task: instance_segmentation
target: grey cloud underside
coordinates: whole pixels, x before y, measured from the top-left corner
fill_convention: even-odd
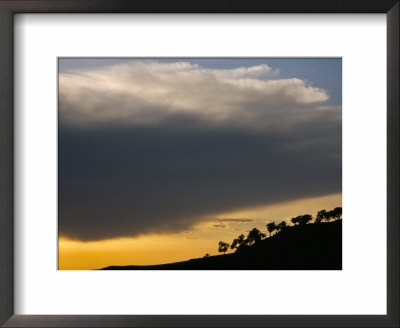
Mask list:
[[[341,191],[341,123],[340,118],[319,114],[307,123],[279,132],[279,126],[272,130],[258,131],[243,130],[230,126],[205,126],[187,117],[171,117],[169,121],[157,126],[99,125],[83,127],[60,123],[59,131],[59,230],[61,235],[82,240],[97,240],[107,238],[138,235],[148,233],[163,233],[183,231],[203,219],[223,212],[245,207],[333,193]]]

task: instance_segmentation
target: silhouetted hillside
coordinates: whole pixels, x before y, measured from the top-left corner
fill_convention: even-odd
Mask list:
[[[260,240],[250,246],[240,246],[233,254],[220,255],[194,259],[186,261],[167,264],[144,266],[112,266],[104,268],[103,270],[248,270],[252,269],[275,270],[342,270],[342,219],[333,222],[319,223],[291,226],[286,227],[271,237]]]

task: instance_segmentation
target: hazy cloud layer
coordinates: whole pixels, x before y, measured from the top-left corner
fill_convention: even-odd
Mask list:
[[[337,192],[341,191],[341,107],[327,106],[328,93],[299,79],[277,79],[277,71],[266,65],[225,70],[209,70],[187,62],[163,63],[152,61],[134,61],[129,64],[60,73],[59,88],[60,119],[59,136],[59,225],[61,235],[84,240],[91,240],[124,236],[133,236],[152,232],[172,232],[183,231],[203,219],[209,219],[218,214],[239,208]],[[219,223],[242,219],[218,219]]]
[[[222,223],[216,223],[218,224],[214,224],[213,227],[218,228],[226,228],[226,225]]]

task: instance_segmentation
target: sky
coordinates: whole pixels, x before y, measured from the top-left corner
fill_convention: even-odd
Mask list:
[[[259,58],[195,59],[191,58],[163,59],[92,59],[66,58],[59,61],[59,269],[90,269],[113,265],[133,265],[165,263],[216,254],[219,240],[231,242],[236,236],[256,227],[264,231],[266,222],[288,220],[292,216],[309,213],[315,215],[318,210],[341,206],[342,162],[341,59],[284,59]]]

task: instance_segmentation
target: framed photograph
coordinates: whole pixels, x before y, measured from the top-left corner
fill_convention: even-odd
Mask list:
[[[342,270],[342,181],[341,58],[67,58],[58,58],[58,270],[65,270],[309,270]]]
[[[1,120],[0,207],[1,222],[0,323],[6,327],[54,326],[97,327],[105,326],[252,327],[399,327],[399,292],[398,283],[399,95],[399,5],[398,1],[310,1],[203,3],[115,1],[4,1],[0,1]]]

